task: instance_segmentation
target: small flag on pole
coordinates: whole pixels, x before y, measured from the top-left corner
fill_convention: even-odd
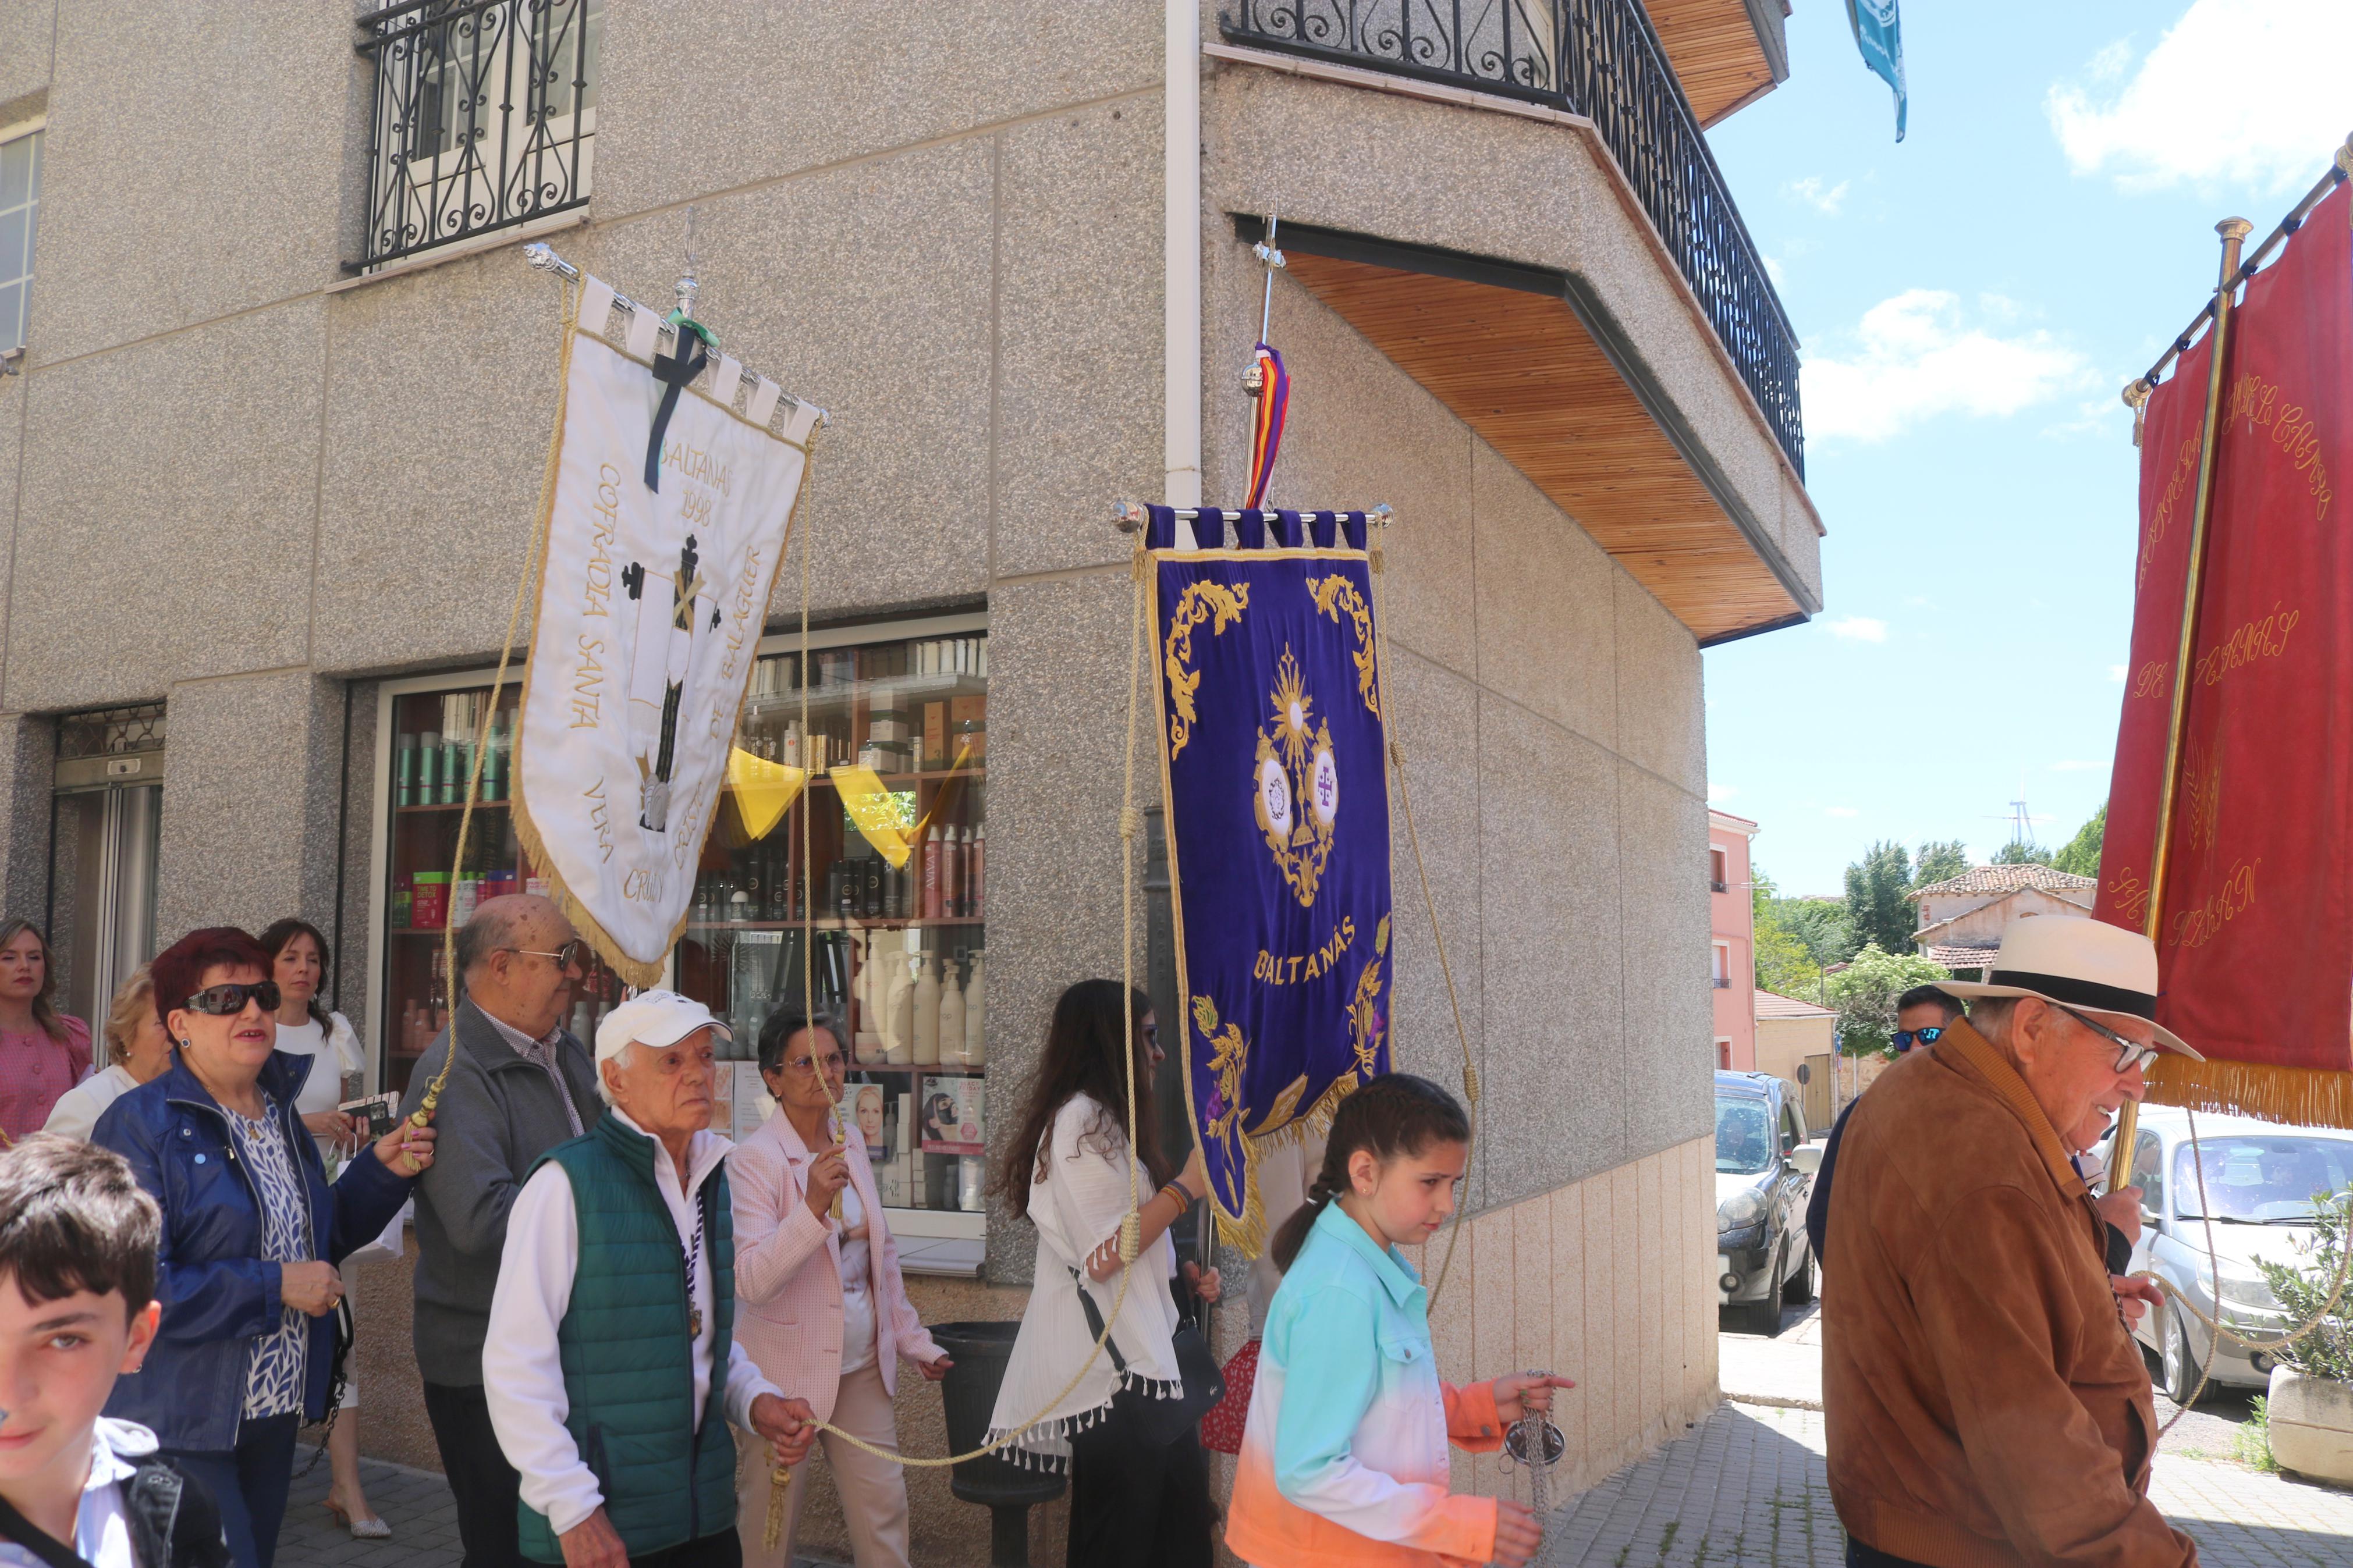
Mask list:
[[[1900,28],[1899,0],[1847,0],[1847,8],[1857,45],[1866,67],[1888,83],[1894,94],[1896,116],[1896,142],[1901,142],[1905,138],[1907,99]]]
[[[1259,384],[1252,423],[1250,476],[1244,506],[1250,510],[1261,507],[1283,434],[1289,387],[1287,372],[1279,353],[1262,341],[1254,346]]]

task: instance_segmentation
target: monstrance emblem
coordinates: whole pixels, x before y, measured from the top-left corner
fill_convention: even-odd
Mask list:
[[[1275,860],[1303,907],[1313,906],[1332,849],[1338,807],[1339,775],[1327,723],[1315,715],[1296,658],[1286,645],[1271,694],[1271,722],[1261,731],[1254,766],[1254,812]]]

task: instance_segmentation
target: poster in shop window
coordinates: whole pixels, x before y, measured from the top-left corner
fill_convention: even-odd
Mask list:
[[[818,411],[707,346],[690,326],[667,334],[650,310],[615,311],[611,286],[584,278],[570,344],[518,745],[517,833],[580,933],[629,984],[651,985],[683,929],[776,571],[805,477]],[[611,342],[602,329],[615,313],[629,322],[625,342]]]

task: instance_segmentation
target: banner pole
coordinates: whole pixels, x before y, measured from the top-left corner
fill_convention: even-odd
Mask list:
[[[2242,244],[2253,227],[2247,220],[2232,216],[2215,226],[2223,246],[2214,302],[2205,413],[2201,431],[2197,487],[2189,542],[2184,605],[2172,682],[2172,702],[2163,768],[2145,931],[2160,953],[2163,897],[2170,853],[2179,763],[2185,728],[2211,509],[2231,321]],[[2120,1109],[2108,1167],[2111,1191],[2127,1184],[2139,1102],[2128,1099]]]

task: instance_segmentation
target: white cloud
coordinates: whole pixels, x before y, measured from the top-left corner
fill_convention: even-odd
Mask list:
[[[1859,814],[1856,808],[1841,806],[1826,807],[1825,816],[1834,818],[1849,819],[1856,817]]]
[[[1887,631],[1886,623],[1878,619],[1851,615],[1825,624],[1831,635],[1839,637],[1878,644],[1885,641]]]
[[[1761,258],[1769,279],[1777,289],[1786,289],[1788,281],[1786,272],[1781,263],[1771,254],[1762,254]]]
[[[2128,672],[2128,667],[2124,664],[2113,664],[2107,667],[2109,680],[2113,683],[2123,684]]]
[[[1711,784],[1708,788],[1707,796],[1709,805],[1719,805],[1727,803],[1740,793],[1736,786]]]
[[[2105,769],[2109,764],[2104,762],[2081,760],[2063,760],[2051,764],[2051,771],[2064,773],[2096,771]]]
[[[1811,354],[1801,366],[1801,391],[1809,438],[1844,437],[1873,442],[1886,439],[1927,418],[1955,411],[1976,416],[2001,416],[2091,385],[2096,378],[2087,356],[2040,329],[2001,336],[1968,321],[1958,297],[1949,292],[1915,288],[1884,300],[1866,310],[1851,337],[1852,353]],[[2017,310],[2004,300],[1993,312],[1978,311],[2009,321]]]
[[[1838,216],[1852,182],[1842,181],[1831,187],[1819,176],[1810,175],[1788,183],[1787,188],[1789,193],[1829,217]]]
[[[2353,119],[2353,8],[2340,0],[2196,0],[2133,70],[2130,40],[2110,44],[2088,62],[2085,82],[2055,82],[2046,94],[2045,112],[2074,173],[2088,175],[2110,174],[2126,193],[2225,183],[2273,193],[2304,187],[2317,176]]]

